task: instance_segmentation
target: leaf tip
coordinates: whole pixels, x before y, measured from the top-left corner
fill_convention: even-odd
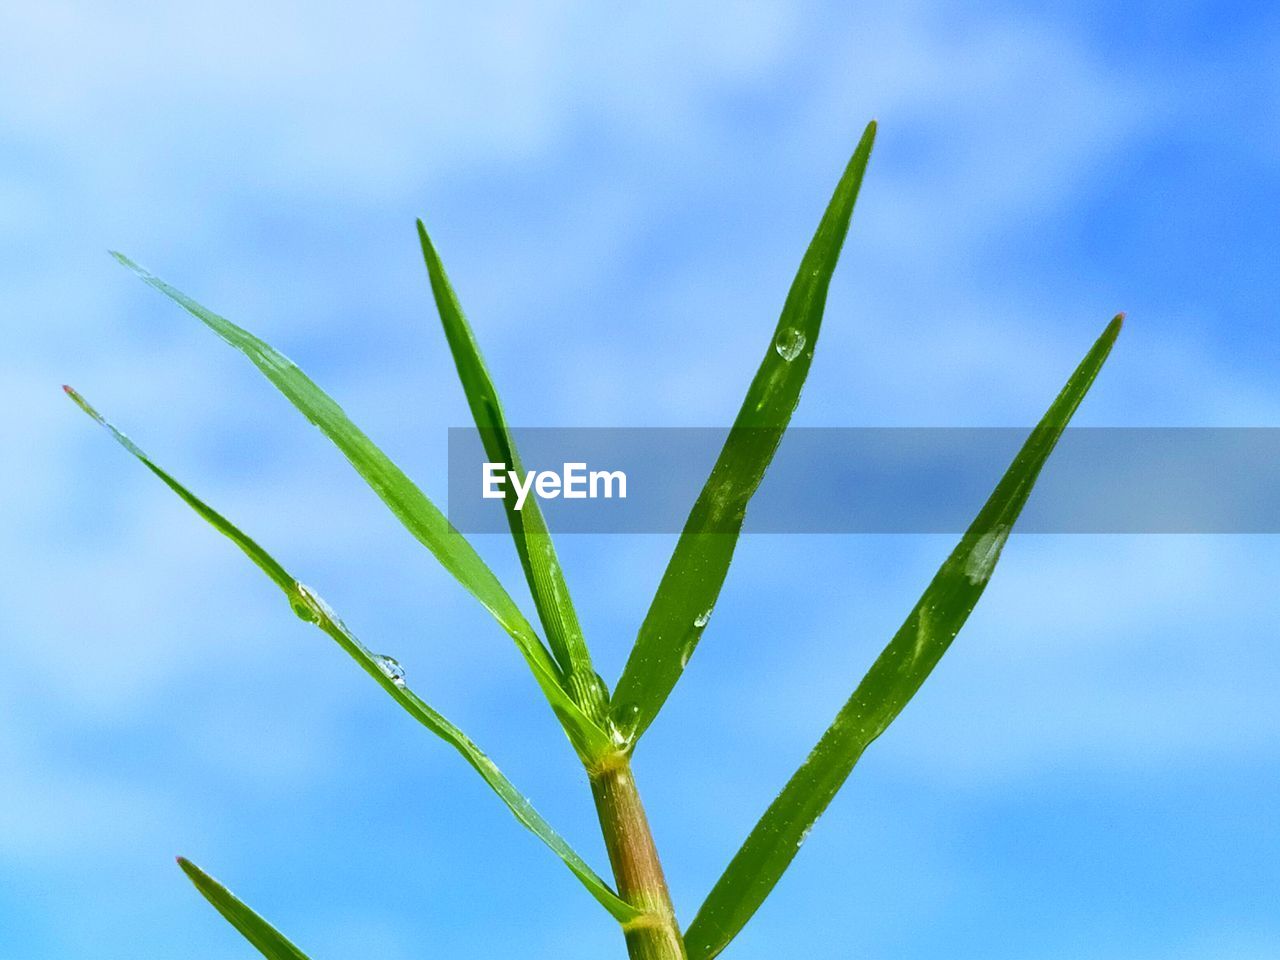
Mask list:
[[[421,246],[425,257],[430,261],[436,260],[436,251],[428,233],[422,218],[416,218],[416,226]]]
[[[858,144],[859,152],[864,150],[868,152],[872,149],[878,132],[878,120],[874,118],[867,123],[865,128]]]
[[[62,387],[63,392],[84,412],[94,419],[101,421],[100,415],[97,412],[75,389],[65,383]]]
[[[120,264],[133,272],[143,279],[149,281],[153,280],[153,275],[123,253],[115,250],[108,250],[109,255]]]

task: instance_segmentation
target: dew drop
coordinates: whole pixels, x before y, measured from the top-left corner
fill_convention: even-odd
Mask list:
[[[696,617],[694,621],[695,628],[704,628],[708,623],[711,616],[712,610],[708,609]]]
[[[1010,526],[1004,525],[982,534],[967,557],[965,563],[965,573],[971,584],[978,585],[985,583],[990,577],[998,561],[1001,552],[1010,532]]]
[[[774,347],[776,351],[785,361],[790,362],[797,358],[806,345],[806,336],[796,328],[788,327],[780,331],[775,338]]]
[[[696,637],[687,643],[681,652],[680,661],[680,666],[682,670],[687,667],[696,646]]]
[[[397,660],[391,657],[379,654],[374,654],[373,659],[384,675],[388,677],[397,687],[405,687],[405,672]]]
[[[314,623],[319,619],[316,606],[316,597],[308,587],[301,583],[295,582],[294,589],[294,594],[290,599],[292,609],[296,616],[305,622]]]
[[[612,712],[611,727],[612,738],[617,746],[625,747],[634,739],[639,719],[640,711],[639,705],[631,701],[615,705]]]
[[[295,596],[291,602],[295,614],[305,621],[313,623],[319,623],[326,619],[341,628],[342,623],[335,611],[326,603],[322,597],[306,585],[295,581]]]

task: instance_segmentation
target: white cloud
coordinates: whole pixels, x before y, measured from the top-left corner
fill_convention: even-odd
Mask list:
[[[169,814],[165,770],[102,775],[66,747],[67,730],[162,725],[180,692],[254,666],[263,649],[307,649],[268,585],[56,394],[69,378],[176,471],[336,600],[376,647],[391,646],[448,708],[501,734],[506,703],[534,695],[507,643],[394,525],[334,454],[234,355],[108,262],[100,248],[122,246],[298,355],[433,493],[442,493],[443,428],[466,416],[426,304],[409,218],[427,212],[516,417],[526,423],[716,423],[732,416],[822,202],[865,117],[879,116],[883,130],[800,419],[807,423],[1012,423],[1035,416],[1114,307],[1093,290],[1072,299],[1018,288],[993,265],[1017,224],[1058,217],[1081,201],[1106,163],[1171,120],[1165,84],[1137,79],[1065,30],[920,3],[848,10],[795,4],[681,5],[666,13],[598,11],[571,4],[355,7],[246,3],[131,8],[59,2],[8,6],[0,16],[5,161],[0,163],[0,286],[9,348],[0,359],[0,391],[19,468],[0,473],[0,537],[16,569],[0,581],[0,654],[13,728],[1,766],[14,771],[0,815],[7,850],[56,856],[129,842],[116,825],[126,808],[162,825]],[[1015,539],[958,660],[894,731],[893,760],[978,789],[1064,762],[1156,768],[1263,746],[1274,733],[1274,661],[1241,644],[1194,649],[1224,622],[1252,631],[1270,592],[1248,550],[1194,543],[1019,547]],[[777,743],[802,752],[846,693],[860,663],[929,565],[905,548],[895,569],[863,543],[746,543],[726,598],[744,604],[740,637],[774,628],[791,646],[775,651],[762,639],[736,668],[729,617],[686,679],[670,741],[718,735],[691,703],[757,733],[716,669],[777,668]],[[1171,317],[1135,317],[1085,414],[1096,422],[1261,422],[1275,417],[1280,398]],[[224,684],[188,709],[179,740],[193,762],[247,789],[287,790],[321,777],[344,746],[319,740],[357,708],[326,666],[298,669],[320,735],[309,743],[299,718],[245,709],[275,678]],[[644,600],[664,557],[652,544],[572,547],[607,664],[620,662]],[[394,917],[332,923],[393,949],[405,941]],[[250,752],[219,751],[227,730],[244,732],[269,724]],[[768,604],[782,571],[807,617]],[[701,801],[711,815],[734,773],[717,769]],[[981,757],[950,750],[961,733],[983,741]],[[965,718],[950,742],[937,739],[937,718]],[[1171,651],[1151,675],[1139,668],[1168,639]]]

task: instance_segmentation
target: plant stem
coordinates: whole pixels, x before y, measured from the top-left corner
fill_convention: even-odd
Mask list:
[[[629,903],[644,911],[643,916],[623,927],[631,960],[686,960],[686,954],[663,872],[644,809],[631,771],[629,759],[624,755],[617,762],[591,776],[591,786],[619,895]]]

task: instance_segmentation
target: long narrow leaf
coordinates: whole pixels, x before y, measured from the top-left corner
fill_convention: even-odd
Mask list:
[[[949,647],[988,584],[1006,540],[1048,456],[1102,366],[1120,330],[1122,314],[1106,328],[1030,436],[962,539],[945,561],[905,621],[810,754],[761,818],[712,890],[685,935],[689,960],[709,960],[719,954],[756,911],[789,865],[809,831],[845,781],[867,746],[881,735],[911,699]]]
[[[690,514],[652,602],[613,697],[614,721],[637,739],[651,723],[681,675],[708,622],[729,568],[749,501],[760,484],[795,409],[812,361],[828,292],[874,142],[876,123],[870,122],[848,164],[801,263],[786,300],[776,330],[717,461]]]
[[[513,600],[469,543],[453,529],[441,511],[348,417],[341,407],[290,360],[268,344],[180,292],[117,252],[112,255],[154,288],[168,296],[247,357],[340,451],[410,533],[428,548],[442,565],[489,610],[506,632],[513,638],[576,747],[587,756],[597,756],[611,749],[608,735],[585,715],[569,695],[557,665]]]
[[[520,510],[515,509],[515,492],[509,488],[504,502],[511,533],[548,641],[563,670],[572,678],[595,678],[593,666],[556,552],[536,498],[529,499]],[[477,342],[423,222],[418,219],[417,228],[434,298],[474,421],[490,462],[506,463],[507,469],[522,472],[520,459],[509,431],[498,395],[486,366]]]
[[[180,857],[176,862],[204,898],[268,960],[309,960],[300,950],[270,924],[235,896],[225,887],[188,860]]]
[[[63,388],[77,404],[219,532],[226,536],[280,587],[297,615],[323,630],[414,718],[457,750],[499,796],[518,820],[552,849],[600,903],[623,923],[634,918],[639,912],[620,899],[544,819],[478,747],[465,734],[415,694],[391,662],[370,652],[316,593],[297,580],[252,539],[152,461],[146,453],[108,422],[74,390]]]

